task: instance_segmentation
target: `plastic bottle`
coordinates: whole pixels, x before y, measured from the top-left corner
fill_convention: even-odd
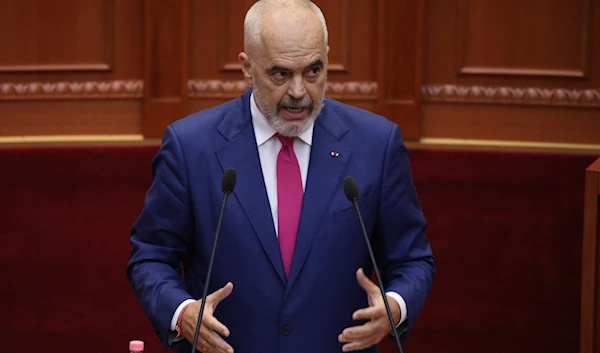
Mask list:
[[[131,340],[129,344],[129,352],[132,353],[143,353],[144,351],[144,342],[139,340]]]

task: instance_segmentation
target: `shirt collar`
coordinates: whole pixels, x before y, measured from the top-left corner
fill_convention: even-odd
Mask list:
[[[258,107],[256,103],[254,97],[253,92],[250,97],[250,107],[252,120],[254,128],[257,145],[259,146],[263,144],[277,133],[269,124],[267,120]],[[313,134],[314,124],[313,122],[308,129],[298,136],[299,139],[310,146],[312,145],[312,140]]]

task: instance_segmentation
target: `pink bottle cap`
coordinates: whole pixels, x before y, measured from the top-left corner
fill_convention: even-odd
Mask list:
[[[144,349],[144,342],[139,340],[131,340],[129,344],[129,350],[132,351],[142,352]]]

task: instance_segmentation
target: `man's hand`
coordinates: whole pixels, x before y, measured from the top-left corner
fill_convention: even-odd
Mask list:
[[[357,310],[353,314],[352,318],[355,320],[370,320],[363,325],[346,328],[338,337],[339,342],[346,343],[342,348],[344,352],[359,350],[365,349],[379,343],[381,339],[392,331],[383,299],[379,287],[375,284],[366,276],[361,267],[356,274],[357,280],[368,296],[368,301],[369,307]],[[387,297],[395,324],[399,322],[401,315],[400,307],[396,301],[392,297],[388,296]]]
[[[230,333],[227,327],[218,321],[213,315],[218,303],[230,295],[233,289],[233,284],[230,282],[223,287],[211,294],[207,296],[197,345],[197,349],[204,353],[234,353],[233,349],[228,343],[223,340],[221,336],[228,337]],[[191,302],[184,312],[181,323],[181,330],[184,337],[191,343],[193,343],[196,326],[201,305],[201,299],[193,303]]]

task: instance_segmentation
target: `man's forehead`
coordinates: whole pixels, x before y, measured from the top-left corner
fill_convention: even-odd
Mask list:
[[[269,16],[265,16],[261,31],[262,42],[281,43],[288,43],[292,44],[297,43],[302,46],[317,46],[323,43],[324,39],[324,34],[322,26],[315,14],[309,12],[305,12],[301,14],[292,15],[287,17],[280,13]]]
[[[326,53],[326,49],[322,41],[314,40],[312,41],[304,39],[299,41],[293,41],[269,40],[263,41],[261,50],[259,50],[258,56],[271,66],[276,65],[292,67],[304,67],[308,66],[313,62],[318,60],[325,61]]]

